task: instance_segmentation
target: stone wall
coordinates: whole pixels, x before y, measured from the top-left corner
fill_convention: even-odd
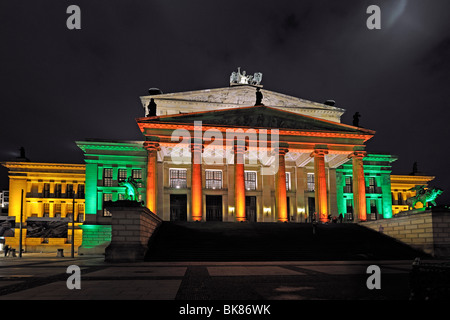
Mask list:
[[[91,254],[96,255],[105,253],[105,248],[110,244],[111,240],[111,225],[100,225],[88,224],[84,224],[79,227],[83,230],[82,237],[82,245],[78,249],[79,255],[86,255]]]
[[[437,207],[423,211],[412,211],[398,214],[390,219],[383,219],[375,221],[369,221],[360,223],[361,225],[383,233],[387,235],[435,257],[442,258],[446,258],[450,257],[450,210]]]
[[[111,242],[105,251],[105,261],[136,261],[143,260],[148,248],[148,242],[150,238],[162,221],[157,215],[153,213],[145,207],[112,207],[107,209],[112,213],[112,233]]]

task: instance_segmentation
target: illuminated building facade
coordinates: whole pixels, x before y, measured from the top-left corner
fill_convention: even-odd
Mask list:
[[[82,149],[85,154],[86,169],[85,222],[81,227],[83,231],[83,244],[80,249],[80,253],[102,253],[111,240],[111,214],[104,206],[104,201],[115,201],[125,199],[125,187],[119,184],[130,176],[137,181],[140,193],[141,201],[145,201],[145,189],[147,156],[147,152],[143,147],[143,142],[135,141],[77,141],[77,145]]]
[[[63,238],[43,237],[28,237],[26,226],[33,220],[57,220],[66,218],[71,222],[73,218],[75,222],[75,248],[82,244],[82,235],[80,225],[84,222],[85,200],[85,165],[79,164],[70,164],[23,162],[11,162],[1,163],[8,169],[9,181],[9,216],[15,217],[15,231],[13,237],[4,237],[5,244],[18,249],[20,240],[19,226],[22,220],[23,225],[22,238],[23,250],[30,252],[56,252],[56,249],[65,249],[70,251],[72,238],[71,223],[67,231],[67,237]]]
[[[392,214],[392,198],[390,188],[391,163],[396,160],[394,156],[369,154],[365,150],[365,143],[374,136],[374,131],[341,123],[340,118],[345,110],[335,107],[333,102],[317,103],[262,89],[261,85],[231,84],[230,87],[196,91],[164,94],[158,89],[150,89],[148,96],[141,97],[146,116],[135,120],[144,137],[143,141],[76,141],[85,154],[86,164],[86,220],[83,226],[83,245],[79,252],[103,251],[111,237],[110,214],[104,206],[105,201],[123,199],[124,188],[119,185],[121,180],[131,176],[139,180],[141,200],[153,212],[165,221],[218,221],[283,222],[328,221],[329,217],[342,214],[345,220],[355,222],[371,219],[391,218]],[[263,94],[263,104],[254,105],[256,88]]]
[[[344,221],[353,222],[391,218],[400,208],[397,194],[406,192],[405,178],[390,175],[396,156],[367,153],[365,144],[376,133],[368,129],[341,123],[340,118],[345,110],[335,106],[333,101],[317,103],[263,89],[260,83],[262,75],[258,75],[259,82],[251,83],[235,74],[228,87],[223,88],[164,94],[158,89],[149,89],[149,95],[140,98],[146,115],[135,120],[143,136],[142,141],[85,140],[75,142],[85,155],[85,165],[59,165],[12,162],[4,164],[10,171],[10,214],[17,217],[20,201],[19,190],[26,189],[25,217],[44,216],[55,217],[57,207],[64,218],[70,201],[64,196],[70,183],[76,189],[83,184],[83,197],[77,193],[77,208],[83,205],[84,218],[79,231],[83,240],[78,253],[103,253],[111,240],[111,215],[104,202],[126,199],[126,189],[121,183],[130,178],[136,181],[141,202],[164,221],[297,222],[326,221],[341,214]],[[61,185],[60,197],[55,195],[57,184]]]

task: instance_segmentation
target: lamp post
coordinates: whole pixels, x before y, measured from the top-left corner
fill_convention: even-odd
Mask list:
[[[20,227],[19,244],[19,256],[21,259],[22,255],[22,229],[23,211],[23,195],[24,191],[22,188],[21,193],[21,201],[20,218]]]
[[[74,251],[75,235],[74,228],[75,218],[74,220],[75,214],[75,191],[73,194],[73,200],[72,217],[72,233],[71,250],[71,258],[74,258]]]

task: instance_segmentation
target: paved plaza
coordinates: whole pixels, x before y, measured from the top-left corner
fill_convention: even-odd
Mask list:
[[[0,257],[0,300],[190,300],[379,300],[408,300],[410,292],[409,279],[412,261],[407,260],[393,261],[344,261],[234,262],[148,262],[126,263],[106,263],[103,256],[92,256],[58,257],[54,254],[38,254],[24,253],[22,257]],[[371,275],[366,269],[371,265],[380,266],[381,276],[381,289],[368,289],[366,282]],[[81,270],[80,289],[69,289],[66,282],[73,273],[66,273],[69,265],[77,265]]]

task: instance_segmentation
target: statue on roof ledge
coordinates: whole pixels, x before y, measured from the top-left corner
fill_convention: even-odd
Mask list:
[[[256,86],[261,86],[262,77],[262,73],[258,72],[253,75],[246,75],[246,71],[242,71],[242,74],[240,68],[241,67],[238,67],[238,71],[233,71],[230,77],[230,85],[237,85],[248,84]]]

